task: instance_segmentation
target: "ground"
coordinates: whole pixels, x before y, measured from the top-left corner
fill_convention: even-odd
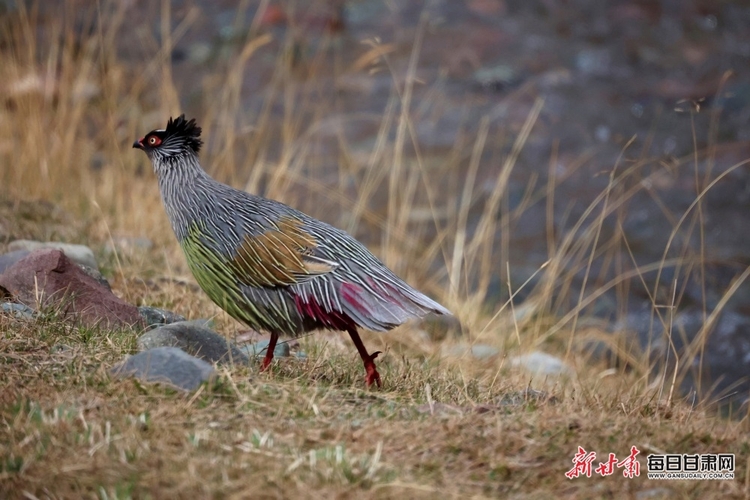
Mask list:
[[[744,20],[750,13],[739,1],[656,10],[639,1],[586,9],[585,2],[539,2],[539,9],[491,1],[418,3],[346,2],[346,24],[312,9],[297,21],[272,1],[269,15],[253,18],[259,3],[187,2],[101,2],[88,9],[79,2],[0,2],[0,255],[15,238],[88,244],[116,294],[132,304],[162,307],[192,319],[209,317],[230,341],[244,337],[246,328],[227,317],[196,286],[168,224],[154,176],[143,154],[130,148],[133,141],[185,110],[203,126],[207,145],[200,158],[211,174],[234,186],[281,200],[354,234],[403,278],[453,311],[459,324],[409,324],[387,334],[362,333],[368,349],[385,351],[378,359],[383,389],[365,389],[361,361],[345,335],[321,331],[298,341],[308,357],[277,359],[267,373],[257,365],[220,367],[218,378],[192,393],[110,376],[110,367],[136,350],[137,329],[92,329],[65,322],[53,309],[30,321],[0,314],[0,495],[9,498],[438,498],[749,498],[747,406],[719,407],[732,385],[706,397],[684,390],[696,361],[713,352],[716,365],[742,375],[743,329],[719,343],[707,319],[726,310],[747,318],[747,175],[746,88],[733,83],[725,69],[747,72]],[[645,478],[646,455],[734,453],[735,479],[724,481],[658,481]],[[622,461],[637,447],[641,476],[566,477],[580,448],[597,454],[594,467],[612,452]],[[650,352],[619,318],[636,304],[645,304],[646,325],[662,324],[661,348]],[[557,376],[533,374],[512,361],[526,353],[546,353],[567,369]],[[676,319],[685,306],[694,319],[688,340]],[[490,347],[495,354],[475,358],[470,347]],[[705,94],[719,104],[706,113]],[[672,348],[683,339],[690,355]]]

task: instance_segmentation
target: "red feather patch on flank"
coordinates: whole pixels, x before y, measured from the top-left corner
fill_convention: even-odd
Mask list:
[[[341,295],[343,300],[344,300],[362,314],[366,314],[367,310],[360,301],[358,296],[363,293],[363,289],[358,285],[351,283],[343,283],[341,286]]]
[[[296,308],[301,315],[308,317],[316,321],[324,327],[339,330],[346,331],[356,327],[354,320],[344,313],[336,311],[326,311],[316,302],[314,298],[310,298],[308,302],[303,301],[302,296],[295,295],[294,299]]]
[[[403,302],[398,298],[404,295],[396,288],[388,283],[376,283],[371,277],[367,277],[366,279],[374,289],[381,288],[385,293],[382,297],[394,304],[401,306]]]

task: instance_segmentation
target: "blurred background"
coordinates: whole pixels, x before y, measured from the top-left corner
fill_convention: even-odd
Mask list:
[[[688,396],[694,391],[720,401],[745,400],[750,389],[750,284],[746,281],[750,259],[750,56],[750,1],[543,0],[363,1],[3,1],[0,10],[0,243],[30,237],[87,243],[104,253],[118,240],[146,250],[138,255],[109,257],[110,273],[127,282],[133,275],[190,277],[162,208],[156,183],[145,156],[129,148],[133,141],[184,111],[204,128],[203,165],[211,175],[236,187],[283,201],[352,233],[408,280],[454,309],[461,326],[437,327],[424,342],[456,338],[526,351],[549,351],[569,363],[575,356],[620,369],[640,369],[657,383],[675,373]]]

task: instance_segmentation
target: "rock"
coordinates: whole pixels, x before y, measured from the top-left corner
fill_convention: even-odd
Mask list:
[[[198,388],[203,382],[210,381],[215,374],[214,368],[207,362],[192,356],[175,347],[157,347],[129,357],[111,369],[111,373],[118,377],[134,377],[145,382],[152,382],[165,383],[182,390],[192,391]]]
[[[145,333],[138,338],[138,350],[145,351],[164,346],[178,347],[188,353],[210,363],[232,363],[239,364],[248,362],[248,358],[242,351],[226,341],[224,337],[198,323],[189,321],[182,321],[158,327]]]
[[[98,265],[93,252],[89,247],[82,245],[61,243],[59,242],[42,242],[31,240],[14,240],[8,246],[8,250],[11,251],[25,250],[31,252],[42,249],[55,249],[60,250],[70,259],[78,263],[93,269],[98,269]]]
[[[491,358],[496,356],[500,353],[499,349],[489,345],[481,344],[476,344],[471,347],[471,353],[474,358],[482,360]]]
[[[167,310],[149,306],[138,306],[138,312],[145,321],[148,327],[154,327],[184,321],[187,319],[180,315]]]
[[[562,375],[571,375],[573,370],[560,359],[556,357],[540,351],[535,351],[525,355],[515,357],[511,361],[511,366],[519,366],[534,374],[551,376]]]
[[[36,315],[35,311],[29,307],[23,304],[8,302],[0,303],[0,312],[10,315],[18,319],[27,320],[31,320],[35,319]]]
[[[27,256],[31,252],[27,250],[15,250],[2,255],[0,255],[0,275],[8,268],[23,258]]]
[[[445,355],[453,357],[462,357],[470,354],[474,359],[485,360],[498,355],[501,351],[493,346],[485,344],[475,344],[471,345],[462,343],[462,344],[453,345],[444,350]]]
[[[256,343],[243,346],[240,349],[250,357],[258,357],[266,355],[266,351],[270,343],[268,339],[262,340]],[[290,356],[290,348],[288,342],[278,341],[274,349],[274,357],[285,357]]]
[[[109,283],[105,277],[100,273],[98,269],[92,268],[78,263],[79,268],[87,275],[95,280],[110,291],[111,291],[111,287]]]
[[[482,88],[486,90],[503,90],[510,86],[514,85],[519,81],[519,77],[511,66],[505,65],[496,65],[498,66],[478,68],[473,75],[473,80]]]
[[[116,296],[108,289],[85,273],[60,250],[46,249],[33,252],[10,267],[0,277],[0,286],[12,294],[16,300],[34,309],[47,308],[57,311],[67,319],[78,321],[87,326],[117,327],[122,326],[140,326],[143,322],[136,308]]]

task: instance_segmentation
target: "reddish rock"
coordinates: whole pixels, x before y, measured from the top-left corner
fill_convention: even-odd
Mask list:
[[[0,275],[0,286],[8,291],[19,301],[35,309],[40,307],[59,309],[66,317],[87,326],[117,327],[122,326],[142,326],[142,320],[137,308],[112,294],[112,292],[87,274],[59,250],[50,249],[35,251],[17,262]]]

